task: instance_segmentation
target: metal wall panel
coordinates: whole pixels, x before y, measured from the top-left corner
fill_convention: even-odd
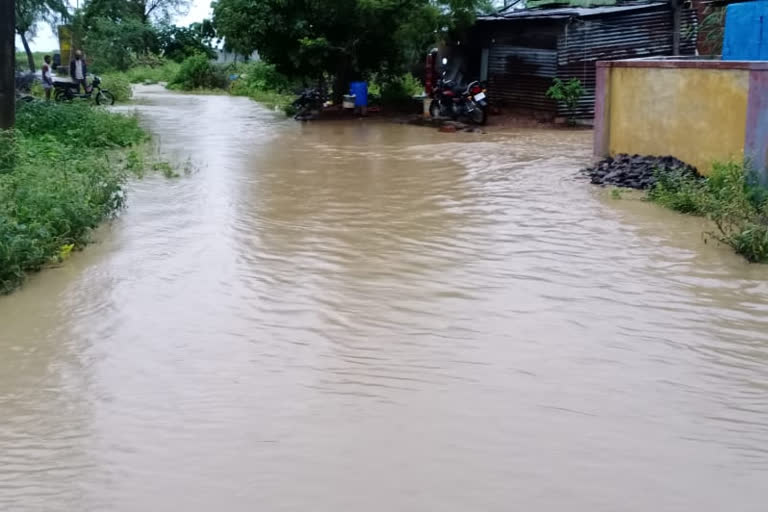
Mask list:
[[[668,6],[658,5],[622,12],[608,11],[601,15],[599,8],[582,10],[592,14],[554,21],[546,16],[546,10],[542,9],[542,18],[509,19],[479,22],[480,33],[491,34],[489,61],[489,82],[492,98],[498,98],[512,107],[544,111],[562,116],[567,114],[564,105],[558,105],[544,95],[555,76],[563,79],[578,78],[587,90],[577,109],[577,117],[590,118],[594,111],[595,79],[595,63],[600,60],[613,60],[672,55],[672,15]],[[694,10],[686,9],[682,13],[683,27],[681,42],[681,55],[695,55],[697,20]],[[557,44],[540,44],[554,36]]]

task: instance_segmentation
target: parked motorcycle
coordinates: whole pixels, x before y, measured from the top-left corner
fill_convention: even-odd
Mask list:
[[[328,101],[328,97],[327,93],[323,87],[316,87],[314,88],[308,88],[301,92],[300,96],[293,102],[293,106],[296,112],[294,119],[303,121],[312,119],[316,117],[322,109],[324,104]]]
[[[98,76],[94,76],[92,83],[85,88],[85,92],[81,94],[78,84],[72,82],[54,81],[54,92],[53,96],[55,101],[70,101],[76,98],[83,99],[89,99],[93,98],[97,105],[113,105],[115,102],[114,96],[108,90],[100,88],[101,81]]]
[[[474,81],[463,87],[457,85],[451,80],[445,78],[445,68],[432,93],[432,101],[430,105],[430,114],[433,118],[448,117],[455,119],[462,117],[468,118],[475,124],[482,125],[486,123],[488,103],[485,89],[480,82]],[[443,58],[443,68],[447,64],[447,60]]]

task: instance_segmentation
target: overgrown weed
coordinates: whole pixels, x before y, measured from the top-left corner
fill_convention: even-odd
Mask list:
[[[708,234],[731,247],[749,261],[768,263],[768,188],[761,185],[756,175],[747,164],[728,162],[714,164],[711,175],[707,178],[698,178],[674,172],[657,172],[657,183],[648,193],[648,199],[682,213],[706,217],[712,221],[717,230]]]

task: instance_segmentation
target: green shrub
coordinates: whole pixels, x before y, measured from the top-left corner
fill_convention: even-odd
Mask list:
[[[288,115],[292,115],[292,106],[295,96],[291,91],[295,88],[296,84],[283,75],[276,71],[275,67],[262,61],[237,65],[233,70],[239,77],[230,85],[230,94],[249,97],[254,100],[267,106],[281,110]]]
[[[13,172],[0,175],[0,264],[0,293],[8,292],[20,283],[25,272],[37,270],[47,263],[56,259],[64,246],[82,246],[87,242],[90,231],[122,205],[123,197],[121,191],[124,174],[116,170],[106,159],[105,153],[92,149],[74,148],[50,138],[36,139],[22,136],[18,138],[16,164]],[[78,151],[78,158],[72,158],[72,151]]]
[[[178,72],[180,67],[178,63],[171,61],[162,61],[162,63],[155,65],[142,65],[130,68],[124,73],[130,83],[153,84],[163,82],[167,83],[172,81],[175,76]]]
[[[380,101],[385,106],[397,108],[403,108],[410,105],[413,97],[423,93],[424,88],[420,80],[409,73],[398,76],[390,76],[374,75],[370,78],[368,87],[369,101],[372,102]]]
[[[184,60],[173,78],[169,84],[170,88],[183,90],[206,89],[222,89],[226,87],[228,82],[227,74],[225,69],[213,63],[204,55],[195,55]]]
[[[684,213],[705,216],[715,224],[717,231],[709,234],[728,245],[751,262],[768,262],[768,189],[758,184],[756,177],[747,165],[730,162],[731,163],[714,163],[711,175],[706,179],[698,179],[689,175],[670,173],[658,174],[656,186],[648,192],[648,199]]]
[[[262,61],[259,61],[250,63],[237,65],[233,70],[239,77],[232,85],[233,93],[241,95],[248,95],[247,93],[251,91],[262,91],[285,92],[289,91],[294,88],[295,84],[275,69],[275,66]]]
[[[147,139],[135,118],[80,104],[64,104],[33,102],[19,105],[16,129],[12,138],[6,133],[0,134],[0,278],[0,294],[9,292],[21,283],[25,274],[67,256],[72,249],[86,244],[92,229],[122,206],[124,199],[122,187],[128,173],[128,160],[111,153],[110,148],[130,146]]]
[[[678,169],[656,169],[655,173],[656,181],[654,187],[649,190],[648,195],[649,199],[673,210],[692,215],[704,215],[706,208],[706,181],[696,178],[684,170]]]
[[[102,82],[102,88],[107,89],[114,97],[116,101],[120,102],[129,100],[131,98],[132,94],[131,84],[125,74],[121,73],[109,73],[101,76]]]
[[[381,98],[382,104],[389,106],[404,106],[409,105],[412,101],[413,96],[420,94],[424,90],[420,81],[408,72],[407,74],[384,81],[381,85]]]
[[[22,135],[49,138],[61,143],[76,146],[80,148],[95,148],[126,147],[146,139],[146,134],[139,126],[135,117],[111,113],[105,110],[81,103],[30,102],[21,104],[17,112],[16,128]]]
[[[545,93],[547,97],[559,102],[564,103],[569,112],[569,124],[575,124],[576,108],[580,99],[586,91],[579,79],[572,78],[566,82],[559,78],[555,78],[552,85]]]

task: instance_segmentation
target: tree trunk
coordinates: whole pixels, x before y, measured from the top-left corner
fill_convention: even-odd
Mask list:
[[[0,130],[13,128],[15,122],[15,0],[1,0],[0,5]]]
[[[24,32],[19,33],[27,57],[29,70],[33,73],[36,72],[34,57],[30,48]]]

